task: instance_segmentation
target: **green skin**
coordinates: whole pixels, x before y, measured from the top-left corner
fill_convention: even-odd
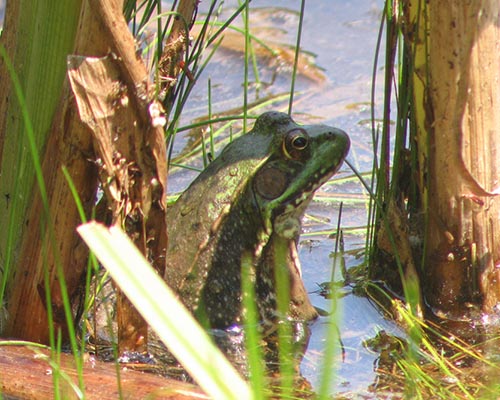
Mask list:
[[[288,273],[290,288],[290,302],[288,317],[293,320],[308,321],[317,318],[317,312],[310,302],[302,281],[300,265],[297,255],[297,243],[300,232],[302,216],[315,191],[338,170],[349,150],[350,141],[346,133],[338,129],[323,125],[299,126],[285,113],[269,112],[258,117],[252,130],[230,143],[222,152],[198,177],[167,212],[169,239],[167,254],[166,280],[190,310],[214,328],[223,329],[242,322],[241,289],[241,275],[242,255],[246,255],[245,260],[251,260],[251,275],[255,280],[256,302],[262,321],[273,322],[277,320],[275,285],[275,269],[280,268]]]

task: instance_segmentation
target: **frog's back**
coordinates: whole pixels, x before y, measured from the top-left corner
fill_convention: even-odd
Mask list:
[[[269,144],[261,138],[249,133],[231,142],[224,150],[192,183],[176,202],[167,212],[167,224],[169,235],[167,255],[166,278],[171,286],[179,290],[185,282],[185,278],[191,275],[193,279],[199,280],[201,287],[206,276],[210,260],[208,259],[211,246],[210,242],[216,238],[219,227],[223,224],[240,197],[247,187],[249,178],[262,162],[262,155],[263,147]],[[208,263],[200,267],[199,263]]]
[[[287,114],[270,112],[259,117],[251,131],[233,141],[198,177],[167,212],[169,238],[165,278],[190,310],[205,312],[213,327],[226,327],[241,320],[241,269],[243,256],[251,256],[255,275],[261,317],[272,316],[275,308],[274,293],[274,270],[277,264],[283,265],[290,274],[291,307],[290,314],[294,318],[312,319],[316,315],[303,285],[296,248],[303,213],[315,190],[338,169],[349,148],[349,139],[345,133],[335,128],[321,125],[297,125]]]

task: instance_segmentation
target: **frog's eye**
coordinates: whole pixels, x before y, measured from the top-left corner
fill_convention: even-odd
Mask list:
[[[292,159],[296,160],[301,158],[303,150],[307,148],[309,141],[309,137],[304,129],[298,128],[287,132],[285,139],[283,143],[283,151],[286,157]]]
[[[297,136],[293,138],[291,143],[294,148],[298,150],[300,150],[304,149],[307,145],[307,138],[303,136]]]

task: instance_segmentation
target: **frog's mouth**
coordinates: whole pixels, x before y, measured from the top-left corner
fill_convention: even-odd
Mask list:
[[[318,172],[308,179],[304,180],[305,186],[299,190],[292,184],[290,189],[286,191],[279,198],[275,199],[276,206],[274,209],[273,214],[274,218],[278,218],[283,215],[295,216],[300,218],[313,197],[316,190],[329,180],[341,167],[343,158],[341,158],[333,167],[323,169]]]
[[[286,239],[297,239],[301,232],[301,221],[305,211],[312,199],[315,191],[327,181],[340,167],[341,162],[328,172],[322,174],[318,174],[319,178],[315,180],[310,179],[304,189],[297,194],[289,195],[287,199],[284,195],[277,199],[277,207],[270,207],[273,232]]]

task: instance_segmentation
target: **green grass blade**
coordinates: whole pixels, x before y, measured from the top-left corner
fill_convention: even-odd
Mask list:
[[[244,25],[245,35],[244,60],[245,60],[244,67],[244,80],[243,103],[243,131],[246,132],[247,131],[248,105],[248,95],[249,73],[250,47],[251,42],[249,24],[249,16],[250,10],[249,5],[249,1],[245,1],[245,8],[243,12]]]
[[[288,312],[290,303],[290,277],[286,266],[286,262],[288,250],[288,242],[284,241],[275,244],[276,264],[275,270],[276,292],[277,297],[276,299],[278,315],[282,318],[278,326],[279,361],[280,367],[280,384],[281,394],[283,398],[290,397],[293,392],[294,370],[295,365],[293,343],[292,341],[293,333],[291,322],[286,316]]]
[[[255,282],[255,273],[252,258],[250,254],[244,254],[242,261],[242,300],[243,306],[246,311],[244,321],[245,343],[247,351],[250,376],[250,382],[256,395],[256,399],[267,399],[265,391],[266,386],[265,381],[265,362],[263,353],[260,347],[261,335],[258,328],[259,320],[259,315],[256,303]]]
[[[253,395],[250,388],[215,345],[189,312],[178,300],[173,292],[157,274],[122,230],[117,227],[107,228],[95,222],[91,222],[78,227],[79,233],[116,282],[149,324],[157,333],[172,353],[208,395],[215,399],[252,399]],[[140,271],[140,280],[136,277]]]
[[[340,337],[338,328],[339,314],[337,305],[337,294],[334,289],[335,273],[337,266],[342,270],[346,270],[345,261],[343,257],[344,250],[341,227],[341,223],[343,204],[341,201],[339,211],[333,260],[333,264],[331,276],[332,292],[330,303],[330,310],[327,322],[327,339],[325,343],[321,378],[317,398],[321,400],[330,398],[330,391],[335,375],[335,352],[337,348],[337,343]]]
[[[290,98],[289,99],[288,114],[291,115],[292,111],[294,96],[296,78],[297,74],[299,57],[300,53],[300,47],[302,32],[303,21],[305,10],[305,0],[301,0],[301,7],[299,15],[299,22],[297,32],[297,36],[295,49],[295,53],[293,67],[291,79]]]

